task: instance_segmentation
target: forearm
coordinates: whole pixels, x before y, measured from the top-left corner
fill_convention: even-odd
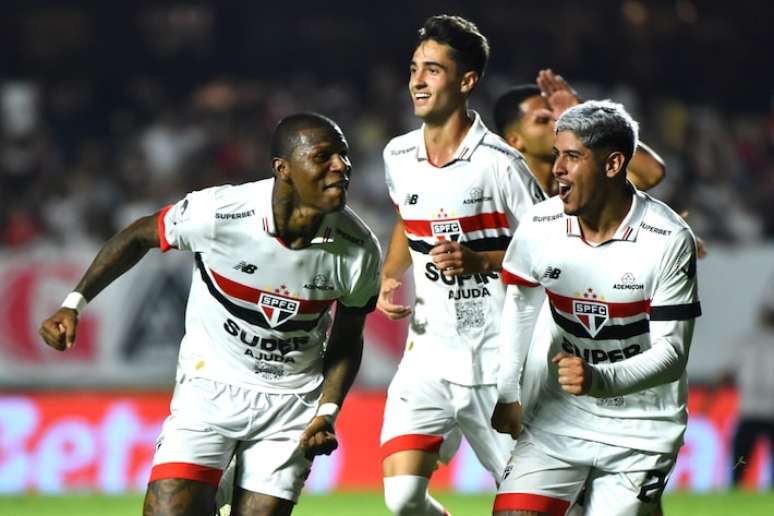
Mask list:
[[[158,215],[151,215],[139,219],[123,230],[115,235],[102,247],[81,279],[75,289],[83,295],[87,300],[91,300],[106,287],[132,267],[153,247],[159,247],[159,238],[156,224]]]
[[[610,364],[592,365],[592,384],[588,394],[595,397],[607,397],[620,396],[637,392],[656,386],[673,382],[679,379],[683,373],[688,359],[688,348],[686,344],[690,342],[694,326],[694,319],[683,321],[650,322],[653,341],[653,346],[644,352],[622,361]]]
[[[367,313],[353,312],[348,310],[339,303],[330,336],[323,359],[323,382],[320,403],[334,403],[340,406],[346,396],[354,381],[360,366],[363,348],[363,330]]]
[[[498,379],[498,401],[504,403],[509,403],[521,400],[520,382],[523,366],[530,348],[532,336],[542,300],[542,291],[538,288],[531,288],[508,285],[506,293],[501,325]]]
[[[324,378],[322,388],[320,403],[334,403],[341,406],[357,375],[361,363],[363,344],[363,338],[361,336],[350,343],[350,349],[346,353],[326,354],[324,358],[323,371]]]
[[[627,178],[637,189],[645,191],[657,185],[665,177],[665,167],[663,159],[652,149],[644,143],[639,142],[627,169]]]
[[[475,253],[478,258],[478,262],[469,266],[467,263],[464,272],[466,274],[490,272],[497,272],[501,271],[503,259],[505,255],[505,251],[482,251]]]
[[[382,272],[382,278],[391,278],[399,281],[411,265],[412,262],[404,227],[402,219],[399,217],[393,229],[383,267]]]

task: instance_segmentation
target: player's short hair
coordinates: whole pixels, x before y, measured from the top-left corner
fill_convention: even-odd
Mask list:
[[[424,24],[418,31],[418,39],[415,49],[428,40],[433,40],[448,45],[453,50],[452,57],[459,66],[462,72],[475,71],[479,77],[483,77],[490,54],[490,48],[487,38],[482,34],[474,23],[459,16],[443,15],[436,15],[427,19]]]
[[[508,126],[515,122],[519,121],[525,114],[520,107],[521,103],[527,99],[532,97],[541,95],[541,91],[538,86],[531,84],[525,84],[514,87],[506,92],[498,98],[495,104],[493,113],[496,131],[500,136],[505,137],[505,131]]]
[[[609,100],[587,101],[572,107],[563,113],[556,122],[556,133],[564,131],[570,131],[574,133],[584,146],[592,150],[619,151],[623,153],[626,166],[633,155],[638,141],[638,135],[639,125],[624,108],[622,104],[616,103]]]
[[[339,126],[331,119],[321,114],[309,112],[305,112],[287,116],[280,121],[274,130],[271,140],[271,152],[273,158],[281,158],[285,159],[289,158],[294,150],[300,142],[300,132],[307,129],[329,129],[337,133],[341,133]]]

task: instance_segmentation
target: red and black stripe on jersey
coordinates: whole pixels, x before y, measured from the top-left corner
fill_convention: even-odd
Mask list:
[[[577,301],[590,301],[586,299],[563,296],[546,288],[549,304],[553,320],[561,328],[568,333],[579,338],[598,340],[622,340],[649,333],[649,321],[662,321],[685,320],[697,317],[701,314],[700,302],[678,305],[652,306],[650,299],[621,303],[597,301],[604,303],[607,307],[609,318],[629,318],[641,315],[641,318],[627,323],[617,324],[606,323],[595,336],[591,336],[584,326],[571,318],[573,313],[572,302]],[[540,285],[507,271],[502,270],[502,279],[504,283],[534,288]]]
[[[260,311],[251,309],[238,305],[230,300],[220,291],[218,287],[231,296],[247,302],[257,303],[262,291],[237,283],[222,276],[212,270],[208,273],[200,254],[195,252],[195,262],[203,281],[211,295],[232,315],[250,324],[266,329],[289,332],[294,331],[312,331],[318,324],[323,315],[327,312],[334,299],[324,300],[305,300],[296,298],[292,300],[300,302],[299,314],[309,315],[316,314],[314,318],[301,320],[292,318],[274,327],[267,322],[265,317]]]
[[[435,242],[429,242],[422,239],[434,237],[432,225],[448,221],[458,222],[462,235],[465,235],[464,245],[475,252],[492,251],[505,251],[511,240],[508,218],[504,213],[496,212],[488,212],[463,217],[429,220],[404,220],[403,222],[409,246],[412,250],[424,254],[429,254],[430,250],[435,246]],[[484,236],[477,238],[470,235],[477,232],[483,233]]]

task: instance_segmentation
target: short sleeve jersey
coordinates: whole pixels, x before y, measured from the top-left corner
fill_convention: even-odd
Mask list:
[[[181,346],[178,367],[181,373],[272,392],[309,392],[322,382],[322,355],[330,322],[330,307],[336,301],[338,310],[371,312],[374,308],[379,286],[380,249],[376,238],[364,223],[348,208],[326,215],[309,247],[296,250],[289,249],[276,234],[271,200],[273,179],[234,186],[221,186],[191,193],[177,203],[162,210],[158,221],[162,252],[171,248],[192,251],[196,257],[186,314],[186,333]]]
[[[543,287],[547,294],[550,317],[541,316],[536,324],[534,335],[551,335],[547,361],[560,351],[579,356],[591,364],[617,363],[651,348],[650,321],[679,321],[700,316],[696,274],[695,239],[684,221],[662,203],[635,189],[630,211],[611,240],[593,247],[583,239],[578,219],[564,214],[562,201],[557,197],[537,205],[527,214],[509,248],[503,266],[503,282],[530,287]],[[670,453],[680,444],[687,420],[686,402],[687,386],[685,372],[679,380],[620,397],[602,398],[569,395],[562,391],[556,379],[555,366],[551,365],[551,373],[529,424],[556,433],[637,449]]]
[[[484,126],[478,114],[473,113],[474,122],[460,145],[454,158],[443,167],[437,167],[429,161],[421,128],[393,139],[384,150],[386,181],[391,199],[403,220],[413,265],[413,275],[416,297],[404,362],[412,361],[450,381],[464,385],[496,384],[497,343],[504,292],[499,272],[448,277],[433,264],[429,252],[436,243],[445,240],[459,241],[474,251],[505,251],[515,228],[526,210],[545,196],[528,169],[522,156]]]

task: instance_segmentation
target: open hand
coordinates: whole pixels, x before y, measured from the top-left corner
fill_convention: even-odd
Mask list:
[[[379,295],[376,308],[390,319],[395,320],[404,318],[411,314],[411,306],[399,305],[393,302],[393,297],[402,283],[392,278],[383,278],[381,284]]]
[[[536,82],[542,93],[546,97],[556,120],[565,111],[571,107],[580,103],[581,101],[576,91],[566,82],[562,76],[556,74],[550,69],[539,70],[539,73]]]

